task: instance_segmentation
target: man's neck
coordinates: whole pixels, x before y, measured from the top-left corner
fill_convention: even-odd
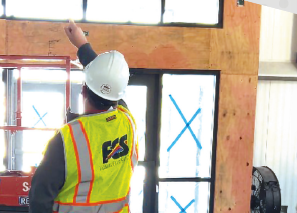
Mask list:
[[[93,114],[105,112],[111,109],[111,106],[99,106],[95,107],[88,99],[86,99],[85,106],[85,111],[84,109],[85,113],[83,114]]]
[[[86,110],[84,114],[95,114],[105,112],[109,110],[102,110],[96,109],[90,110],[91,109],[87,110]]]
[[[105,112],[111,109],[112,108],[111,106],[107,107],[97,108],[91,105],[87,105],[85,109],[85,113],[83,114],[93,114]]]

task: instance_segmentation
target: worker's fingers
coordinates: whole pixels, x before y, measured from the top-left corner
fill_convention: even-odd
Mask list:
[[[82,29],[75,24],[73,20],[69,20],[69,25],[65,26],[64,29],[67,36],[70,41],[75,47],[79,48],[84,44],[88,42],[86,38],[83,33]]]
[[[67,35],[72,32],[70,30],[69,27],[64,27],[65,32]]]
[[[69,19],[69,26],[72,30],[73,29],[77,27],[75,23],[72,19]]]
[[[71,31],[69,27],[64,27],[65,32],[68,37],[68,38],[72,36]]]
[[[83,30],[79,27],[78,26],[77,30],[79,33],[84,35]]]

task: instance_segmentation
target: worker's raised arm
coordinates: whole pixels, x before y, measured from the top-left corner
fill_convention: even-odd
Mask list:
[[[97,57],[97,53],[93,50],[91,46],[83,32],[82,29],[75,24],[74,21],[70,20],[68,25],[64,28],[66,34],[70,41],[78,50],[77,55],[81,64],[85,67],[92,61]],[[121,99],[118,104],[123,106],[128,109],[127,104]]]
[[[97,57],[97,55],[95,51],[94,51],[89,43],[87,43],[83,45],[79,48],[77,53],[80,63],[85,67],[92,61]]]
[[[71,19],[69,23],[64,29],[66,34],[70,41],[78,50],[77,54],[79,59],[81,63],[84,67],[86,66],[97,57],[97,55],[95,51],[92,48],[83,32],[81,28],[76,25]]]
[[[73,20],[70,20],[68,25],[64,27],[65,32],[70,41],[73,45],[79,49],[80,47],[88,42],[81,28],[76,25]]]

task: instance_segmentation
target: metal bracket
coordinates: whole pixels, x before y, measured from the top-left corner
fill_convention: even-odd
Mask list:
[[[239,7],[243,7],[244,5],[244,0],[237,0],[237,6]]]
[[[87,31],[83,31],[83,33],[85,36],[89,36],[89,32]]]

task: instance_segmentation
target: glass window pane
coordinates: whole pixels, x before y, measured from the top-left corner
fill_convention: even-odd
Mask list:
[[[127,105],[130,111],[136,120],[138,137],[139,147],[139,160],[142,161],[144,160],[145,152],[145,141],[146,123],[146,119],[147,99],[147,87],[145,86],[128,86],[126,90],[126,93],[124,98],[123,98]]]
[[[43,157],[42,153],[45,149],[48,142],[54,135],[54,131],[41,131],[35,130],[37,131],[27,130],[29,131],[18,132],[18,134],[22,134],[23,138],[23,146],[22,150],[23,158],[22,164],[23,162],[22,170],[25,171],[29,171],[31,166],[38,166],[40,163]],[[16,141],[19,142],[21,141]]]
[[[4,171],[6,169],[4,165],[4,157],[6,156],[6,152],[5,139],[4,130],[0,130],[0,171]]]
[[[138,23],[147,23],[156,24],[160,22],[161,18],[161,0],[124,0],[126,1],[118,0],[88,0],[87,16],[87,20],[91,21],[110,22],[123,23],[127,22]]]
[[[59,70],[37,70],[23,69],[22,72],[22,125],[27,127],[38,128],[60,128],[64,124],[65,116],[65,88],[66,72]]]
[[[5,115],[6,111],[5,102],[5,86],[3,82],[4,81],[0,81],[0,126],[4,126]],[[0,171],[5,170],[3,159],[4,159],[6,153],[5,152],[6,149],[5,144],[4,131],[2,130],[0,130]],[[0,75],[2,78],[3,69],[0,68]]]
[[[211,75],[174,75],[164,74],[163,79],[162,104],[161,133],[160,160],[159,177],[163,178],[186,177],[210,177],[212,153],[213,135],[214,112],[215,100],[215,76]]]
[[[65,90],[66,72],[62,70],[50,70],[28,69],[22,69],[22,126],[33,128],[53,128],[58,129],[64,124],[65,118]],[[54,134],[54,131],[43,131],[32,130],[28,131],[18,132],[15,139],[16,143],[16,168],[20,168],[25,171],[30,169],[31,166],[38,166],[42,158],[42,154],[48,142]]]
[[[77,71],[79,70],[73,71],[72,69],[70,73],[71,85],[71,111],[74,113],[83,114],[83,98],[81,93],[82,91],[82,85],[84,81],[85,77],[83,71]]]
[[[5,135],[7,135],[7,139],[10,145],[9,144],[10,151],[12,151],[11,155],[12,159],[12,167],[11,169],[15,170],[30,171],[31,167],[35,167],[39,165],[43,157],[43,153],[49,140],[55,135],[55,131],[51,131],[29,130],[19,131],[15,133],[10,132],[12,131],[7,131]]]
[[[211,24],[217,24],[218,22],[219,6],[219,0],[182,0],[184,1],[176,0],[166,0],[165,10],[164,17],[164,23],[176,23],[180,22],[185,23],[190,23]]]
[[[136,213],[142,213],[143,211],[143,188],[145,176],[145,172],[146,172],[145,168],[142,166],[138,166],[136,167],[135,168],[134,173],[131,180],[130,203],[130,208],[131,212]]]
[[[208,213],[209,211],[210,183],[182,182],[159,182],[159,213],[187,212],[190,213]]]
[[[67,76],[66,72],[62,70],[53,70],[39,69],[35,69],[23,68],[21,73],[23,82],[37,83],[50,83],[54,84],[61,83],[65,83]],[[16,76],[17,79],[18,77],[18,72],[15,72]]]
[[[3,6],[1,4],[0,7],[0,16],[2,16],[4,12],[3,10]]]
[[[34,91],[30,92],[23,92],[23,100],[22,125],[27,127],[38,128],[60,128],[64,123],[65,114],[64,105],[64,94],[57,92],[42,91],[40,88],[39,92]]]
[[[38,128],[59,128],[63,125],[65,117],[65,90],[66,72],[62,70],[51,70],[29,69],[22,69],[22,125],[24,126]],[[54,134],[54,131],[40,131],[32,130],[30,131],[20,131],[14,136],[13,134],[11,142],[15,151],[15,166],[14,168],[28,171],[31,166],[38,166],[42,158],[42,154],[48,142]],[[74,113],[82,112],[82,98],[80,94],[82,82],[84,79],[84,74],[80,71],[73,71],[71,74],[71,93],[72,109]],[[14,78],[18,79],[18,72],[15,72]]]
[[[83,15],[82,6],[82,0],[62,0],[64,1],[58,0],[6,0],[6,8],[7,16],[12,16],[22,18],[50,19],[67,19],[71,18],[76,20],[81,19]]]

